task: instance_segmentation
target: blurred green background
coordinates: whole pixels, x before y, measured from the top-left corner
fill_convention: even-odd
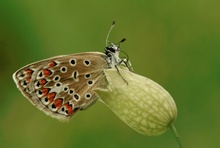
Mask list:
[[[0,109],[0,147],[44,148],[48,147],[61,148],[85,147],[104,148],[145,148],[176,148],[177,144],[170,130],[161,136],[151,137],[140,135],[126,125],[103,104],[99,102],[87,110],[79,113],[68,123],[63,123],[46,115],[34,107],[17,89],[12,79],[12,74],[19,68],[32,62],[53,56],[80,52],[95,51],[104,52],[106,36],[111,24],[112,20],[116,20],[116,26],[110,35],[110,41],[117,42],[125,36],[128,40],[121,45],[122,50],[129,55],[136,73],[149,77],[160,84],[170,92],[176,102],[178,109],[178,117],[175,124],[185,148],[220,148],[220,106],[220,77],[220,15],[220,0],[188,0],[182,1],[168,0],[138,0],[134,1],[118,0],[109,1],[97,0],[86,1],[66,0],[41,0],[35,1],[29,0],[0,0],[0,7]]]

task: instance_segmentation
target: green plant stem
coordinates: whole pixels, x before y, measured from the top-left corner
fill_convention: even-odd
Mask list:
[[[182,141],[181,143],[180,137],[173,123],[172,122],[169,126],[177,141],[179,148],[183,148]]]

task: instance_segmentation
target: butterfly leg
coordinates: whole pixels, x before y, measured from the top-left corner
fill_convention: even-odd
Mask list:
[[[122,78],[127,84],[128,86],[128,83],[125,79],[121,74],[116,64],[115,67],[117,70],[117,71]]]
[[[125,65],[129,70],[129,71],[133,72],[134,71],[130,62],[129,59],[122,59],[119,63],[119,65],[122,63],[126,64]]]

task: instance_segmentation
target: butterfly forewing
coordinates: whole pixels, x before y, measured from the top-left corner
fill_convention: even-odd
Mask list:
[[[72,54],[74,55],[61,56],[55,57],[37,62],[30,64],[20,69],[14,73],[13,78],[17,86],[24,96],[28,98],[28,100],[38,108],[47,114],[51,116],[60,120],[67,120],[77,112],[77,110],[82,110],[87,108],[93,104],[97,99],[98,97],[93,90],[100,87],[104,87],[107,83],[104,75],[103,70],[104,69],[108,68],[108,64],[106,60],[107,56],[103,53],[97,52],[84,52],[86,53]]]

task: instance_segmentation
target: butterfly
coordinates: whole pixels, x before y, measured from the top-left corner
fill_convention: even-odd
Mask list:
[[[119,65],[131,66],[127,59],[120,59],[119,55],[120,49],[120,43],[126,40],[124,38],[119,42],[115,44],[108,42],[108,36],[115,24],[114,20],[108,34],[106,40],[106,45],[104,53],[100,52],[90,52],[78,53],[70,55],[66,55],[58,56],[47,59],[40,61],[35,62],[25,66],[18,70],[13,74],[13,78],[18,88],[25,97],[34,105],[48,115],[59,120],[66,121],[70,119],[77,111],[86,109],[95,103],[99,97],[93,90],[97,88],[101,88],[105,87],[108,83],[106,79],[105,75],[103,71],[105,69],[117,68],[118,64]]]

